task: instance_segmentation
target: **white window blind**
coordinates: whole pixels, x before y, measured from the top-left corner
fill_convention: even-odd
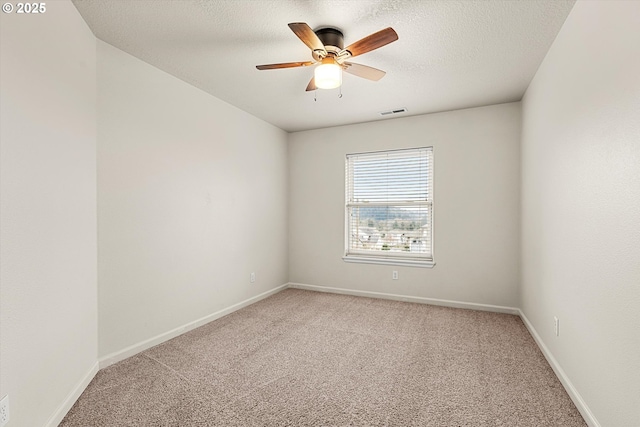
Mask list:
[[[371,262],[383,260],[391,261],[406,260],[409,264],[433,261],[432,249],[433,173],[433,152],[431,147],[422,148],[346,155],[346,213],[345,260],[352,258],[367,259]]]

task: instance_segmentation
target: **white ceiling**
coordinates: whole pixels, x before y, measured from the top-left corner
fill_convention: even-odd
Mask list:
[[[405,107],[409,116],[520,100],[523,94],[572,7],[575,0],[465,1],[443,0],[367,0],[329,1],[295,0],[172,0],[74,0],[75,6],[98,38],[288,132],[384,119],[379,112]],[[343,76],[342,98],[338,98],[338,89],[317,91],[317,102],[313,92],[304,92],[313,72],[312,67],[259,71],[254,66],[260,64],[311,60],[310,51],[286,25],[291,22],[306,22],[313,28],[332,26],[343,30],[346,46],[372,33],[390,26],[398,32],[399,40],[379,49],[354,58],[354,62],[385,70],[388,74],[377,83],[347,74]]]

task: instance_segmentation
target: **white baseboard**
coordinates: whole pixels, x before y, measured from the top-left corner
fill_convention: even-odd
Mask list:
[[[99,359],[99,368],[101,369],[123,360],[152,347],[162,343],[226,315],[266,298],[287,288],[289,284],[285,284],[275,288],[221,310],[166,332],[138,343],[116,352],[110,354]]]
[[[600,424],[588,407],[579,393],[573,385],[562,368],[542,340],[542,339],[524,313],[518,309],[520,317],[534,339],[546,359],[563,386],[576,407],[589,427],[600,427]]]
[[[50,418],[45,425],[47,427],[57,427],[86,388],[99,370],[98,362],[96,362],[77,384],[65,399],[62,404]]]
[[[392,300],[450,307],[502,313],[518,315],[520,312],[519,308],[464,302],[402,295],[356,290],[295,283],[289,282],[288,287],[290,288],[349,295]]]

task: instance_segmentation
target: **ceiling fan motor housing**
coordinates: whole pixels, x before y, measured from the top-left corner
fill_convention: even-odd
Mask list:
[[[344,48],[344,40],[343,33],[339,30],[335,28],[331,27],[325,27],[315,30],[314,32],[318,37],[323,44],[327,52],[335,55],[339,52]],[[315,50],[312,54],[315,60],[321,60],[321,58]]]

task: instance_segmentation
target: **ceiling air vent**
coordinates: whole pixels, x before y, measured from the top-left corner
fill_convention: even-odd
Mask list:
[[[378,113],[382,116],[394,115],[403,113],[407,112],[407,109],[405,108],[398,108],[400,109],[396,109],[382,112]]]

